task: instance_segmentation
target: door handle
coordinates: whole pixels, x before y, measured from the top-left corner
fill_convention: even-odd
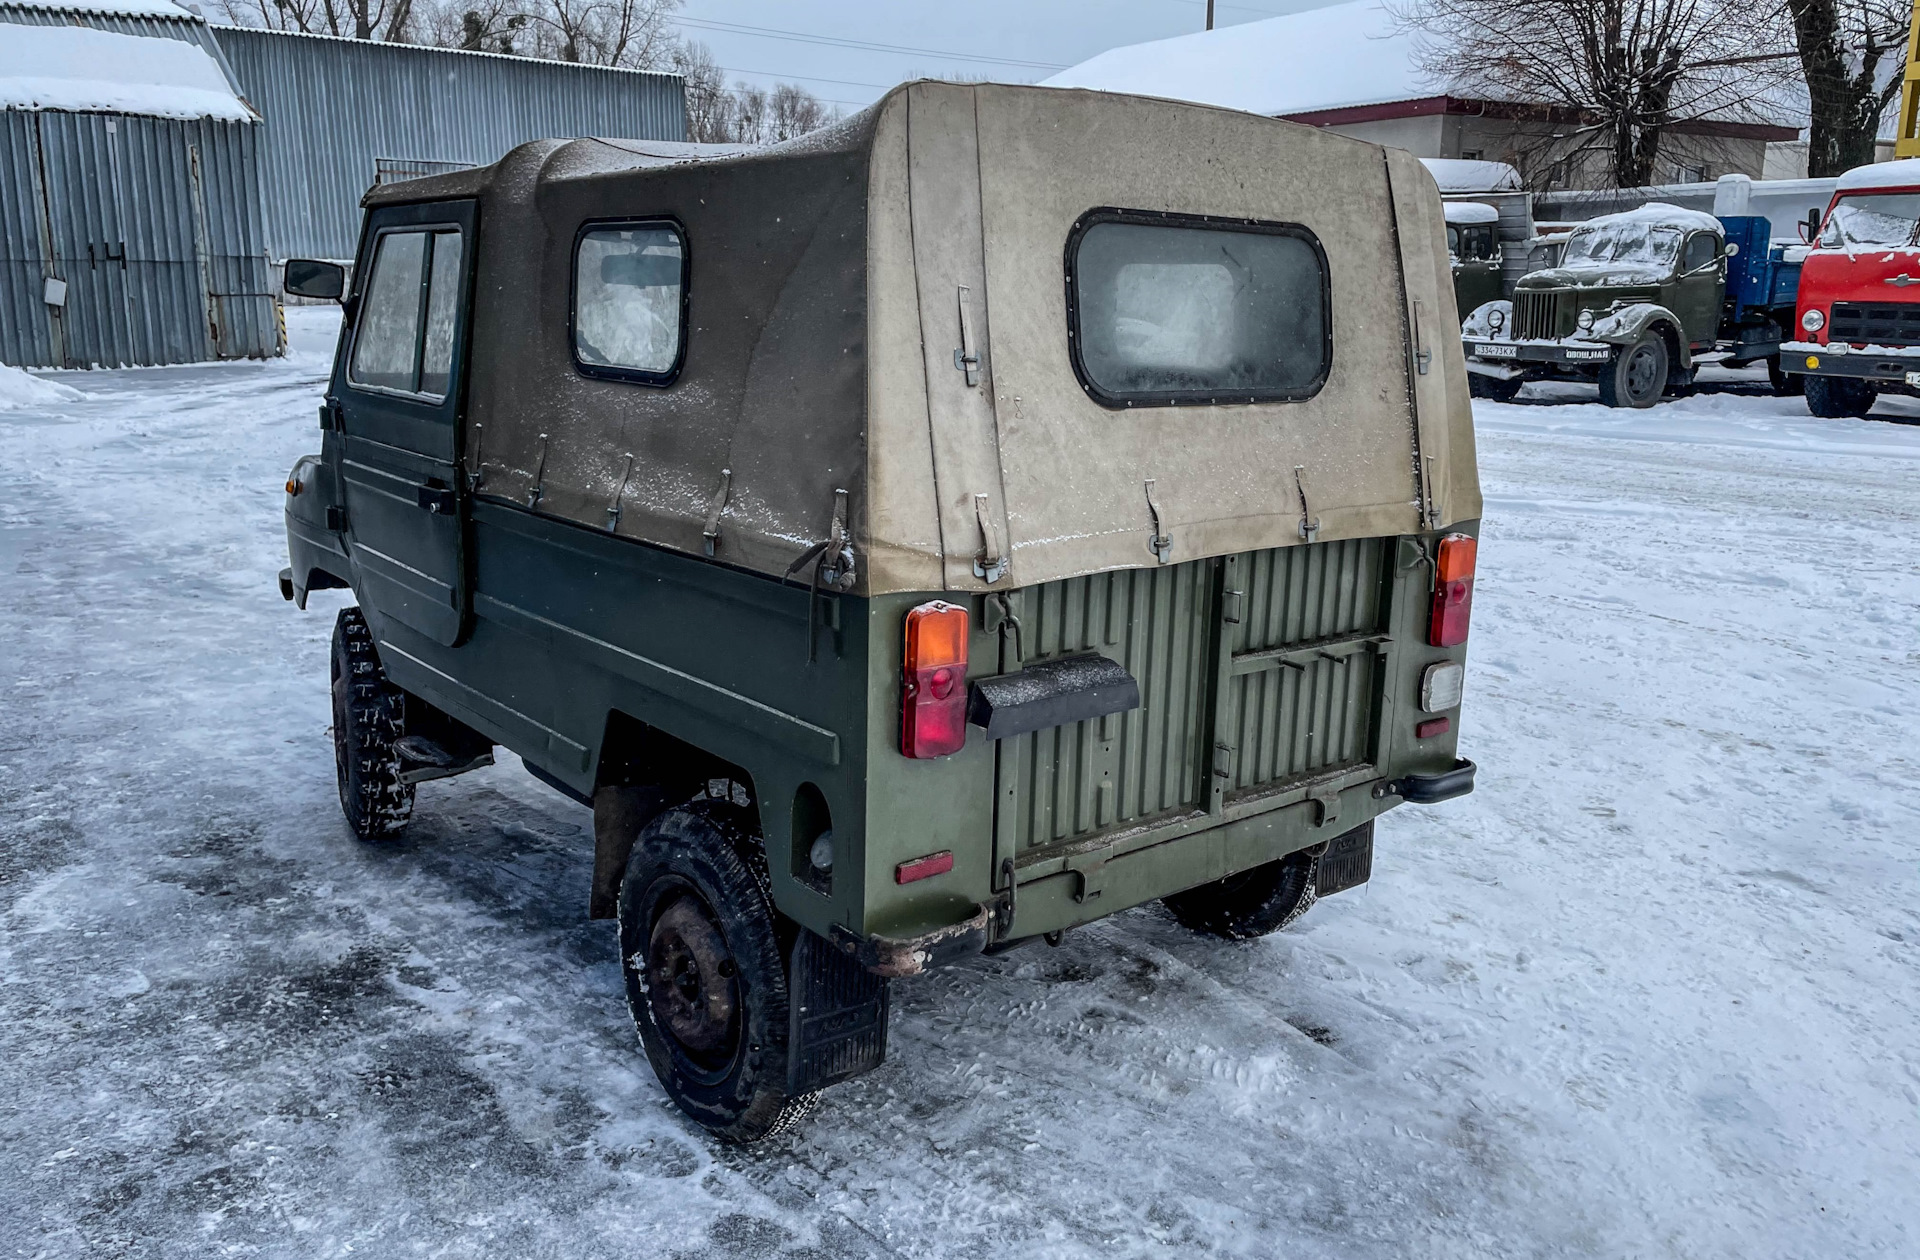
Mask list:
[[[455,493],[452,489],[424,485],[417,488],[417,498],[418,506],[432,514],[453,515],[456,509]]]

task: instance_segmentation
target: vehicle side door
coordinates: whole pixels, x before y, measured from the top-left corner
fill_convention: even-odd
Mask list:
[[[369,214],[358,256],[346,330],[329,392],[329,408],[338,433],[338,476],[355,591],[379,628],[383,620],[396,621],[445,646],[463,638],[468,599],[464,546],[466,494],[457,469],[476,214],[474,201],[380,207]]]
[[[1690,234],[1684,243],[1670,307],[1680,319],[1689,343],[1696,347],[1714,342],[1717,338],[1726,287],[1724,249],[1720,236],[1712,232],[1702,231]]]

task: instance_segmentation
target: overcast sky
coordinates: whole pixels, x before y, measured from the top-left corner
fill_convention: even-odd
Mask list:
[[[1113,47],[1203,30],[1206,0],[720,0],[685,0],[677,25],[683,35],[706,43],[731,80],[766,86],[782,80],[795,82],[849,111],[874,101],[888,86],[913,77],[964,77],[1031,83]],[[1328,0],[1216,0],[1217,28],[1321,6]]]

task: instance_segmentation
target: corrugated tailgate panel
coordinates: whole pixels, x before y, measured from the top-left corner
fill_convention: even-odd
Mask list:
[[[1213,676],[1214,565],[1208,560],[1161,567],[1115,572],[1045,584],[1024,591],[1023,649],[1028,662],[1093,650],[1122,662],[1139,682],[1143,705],[1133,712],[1003,740],[998,753],[1003,829],[1010,823],[1016,852],[1165,814],[1191,811],[1202,803],[1204,724]]]
[[[1389,539],[1324,543],[1070,579],[1025,590],[1021,632],[1026,662],[1095,650],[1123,663],[1140,683],[1143,704],[1133,712],[1003,740],[999,749],[1000,831],[1015,853],[1209,807],[1215,765],[1230,767],[1228,794],[1256,792],[1297,777],[1364,761],[1370,750],[1380,671],[1375,653],[1343,649],[1338,642],[1382,630]],[[1276,649],[1304,649],[1323,640],[1337,650],[1287,654],[1288,665],[1260,655]],[[1225,679],[1226,692],[1215,705],[1215,679]]]
[[[1373,652],[1331,652],[1289,665],[1249,669],[1249,654],[1382,631],[1388,539],[1358,539],[1243,554],[1235,559],[1244,600],[1239,625],[1228,625],[1230,648],[1235,657],[1223,719],[1233,751],[1231,791],[1259,788],[1330,768],[1361,763],[1370,752],[1378,686],[1379,659]]]

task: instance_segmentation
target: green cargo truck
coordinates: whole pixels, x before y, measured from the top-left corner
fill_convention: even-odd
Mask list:
[[[290,262],[288,287],[345,302],[319,454],[299,461],[289,481],[287,598],[351,586],[332,652],[337,773],[348,822],[372,842],[406,825],[418,785],[516,752],[533,774],[594,811],[595,856],[587,913],[617,919],[627,995],[640,1040],[668,1093],[697,1121],[732,1141],[765,1137],[804,1112],[819,1089],[882,1062],[890,982],[976,953],[1013,948],[1158,898],[1198,931],[1258,936],[1370,874],[1373,818],[1402,801],[1434,802],[1471,790],[1474,768],[1455,754],[1480,497],[1440,197],[1412,157],[1330,133],[1237,112],[1081,91],[918,83],[803,141],[746,151],[607,139],[529,143],[492,166],[372,190],[350,292],[332,264]]]

